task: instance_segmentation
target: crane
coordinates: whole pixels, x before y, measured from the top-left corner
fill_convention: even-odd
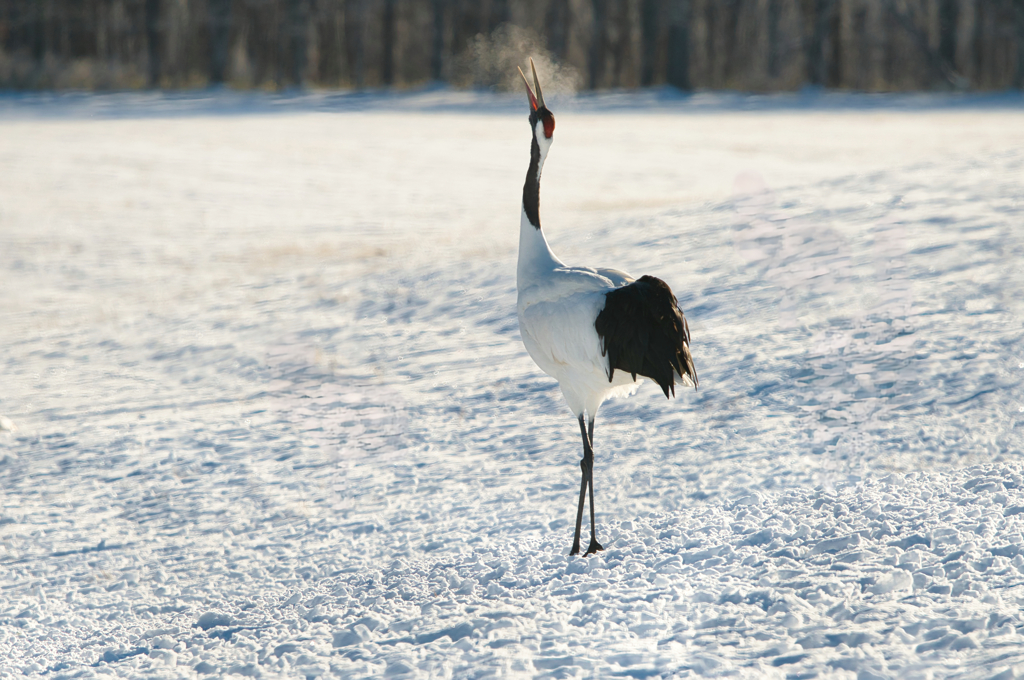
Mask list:
[[[530,163],[524,184],[517,270],[517,311],[522,339],[528,352],[539,367],[558,382],[570,410],[577,417],[582,437],[581,481],[574,538],[570,556],[579,554],[583,512],[588,490],[591,537],[585,556],[604,550],[596,535],[593,480],[593,440],[596,415],[605,399],[634,395],[645,376],[658,384],[667,398],[675,395],[675,384],[697,387],[698,380],[691,353],[688,324],[669,285],[654,276],[633,277],[616,269],[567,266],[553,253],[542,230],[539,214],[539,188],[542,169],[551,145],[556,122],[545,104],[535,66],[531,57],[534,90],[520,68],[528,95],[532,135]]]

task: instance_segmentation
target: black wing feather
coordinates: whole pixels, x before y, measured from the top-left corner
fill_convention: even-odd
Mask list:
[[[698,381],[689,346],[690,336],[687,322],[670,287],[663,280],[650,276],[644,276],[635,282],[608,292],[605,306],[595,321],[595,327],[601,340],[603,354],[609,357],[609,383],[613,379],[616,368],[627,372],[635,379],[638,374],[656,382],[668,398],[670,392],[674,396],[675,374],[688,376],[696,386]]]

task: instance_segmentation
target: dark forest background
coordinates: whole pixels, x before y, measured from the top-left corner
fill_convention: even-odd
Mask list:
[[[563,87],[587,89],[620,88],[669,84],[681,89],[794,90],[807,85],[867,91],[958,89],[973,90],[1024,89],[1024,0],[0,0],[0,88],[192,88],[215,84],[272,89],[302,86],[337,88],[406,87],[441,81],[460,87],[504,88],[516,85],[509,67],[530,53],[545,60]]]

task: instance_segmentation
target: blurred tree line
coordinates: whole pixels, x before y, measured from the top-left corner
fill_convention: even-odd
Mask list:
[[[340,87],[412,86],[433,80],[475,87],[513,87],[514,66],[528,54],[544,56],[583,88],[636,87],[667,83],[683,89],[793,90],[806,85],[872,91],[954,88],[984,90],[1024,87],[1024,0],[0,0],[0,88],[78,88],[193,87],[223,83],[238,87],[277,88],[295,86]]]

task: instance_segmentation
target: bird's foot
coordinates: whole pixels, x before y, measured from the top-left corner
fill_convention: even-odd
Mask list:
[[[580,551],[580,546],[578,542],[576,542],[571,549],[569,555],[572,556],[578,555]]]
[[[599,551],[603,551],[604,550],[603,546],[594,539],[592,539],[584,556],[589,556]]]

